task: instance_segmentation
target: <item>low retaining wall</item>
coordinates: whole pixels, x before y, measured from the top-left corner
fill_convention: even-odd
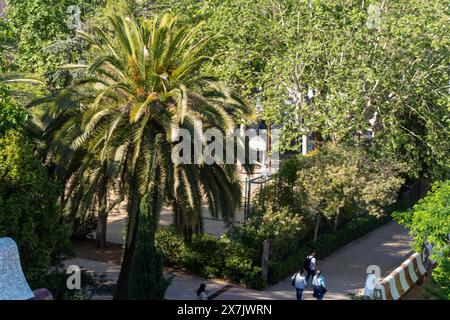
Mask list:
[[[423,263],[421,254],[415,253],[412,255],[389,275],[381,281],[380,285],[382,297],[383,300],[399,300],[403,296],[417,283],[422,280],[423,277],[426,272],[426,270]]]

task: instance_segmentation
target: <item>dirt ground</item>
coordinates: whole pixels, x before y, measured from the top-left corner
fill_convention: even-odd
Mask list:
[[[402,299],[403,300],[431,300],[430,295],[426,293],[425,287],[433,287],[432,283],[431,278],[427,277],[425,277],[423,281],[420,285],[417,285],[406,294]]]
[[[93,239],[88,239],[84,240],[80,240],[72,241],[71,244],[74,251],[75,251],[76,257],[103,262],[115,264],[120,265],[121,263],[123,250],[122,245],[118,244],[111,243],[107,243],[107,247],[104,249],[98,249],[96,246],[96,241]]]

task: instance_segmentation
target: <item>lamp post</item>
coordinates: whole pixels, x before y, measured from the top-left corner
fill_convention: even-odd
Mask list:
[[[257,136],[250,139],[249,143],[249,147],[254,150],[260,152],[262,152],[262,162],[254,161],[255,164],[257,164],[261,166],[261,172],[264,177],[268,176],[267,175],[267,173],[266,154],[268,149],[267,144],[260,136]]]

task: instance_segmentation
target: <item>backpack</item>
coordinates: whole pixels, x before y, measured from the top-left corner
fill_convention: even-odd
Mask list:
[[[303,267],[305,270],[309,270],[310,268],[312,256],[307,256],[309,257],[306,257],[305,261],[304,259]]]
[[[296,273],[291,281],[292,286],[295,287],[296,281],[296,280],[298,273]]]

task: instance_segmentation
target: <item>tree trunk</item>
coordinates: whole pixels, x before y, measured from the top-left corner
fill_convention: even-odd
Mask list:
[[[106,246],[107,225],[108,212],[102,210],[103,211],[99,211],[97,226],[96,233],[96,242],[97,248],[104,249]]]
[[[268,282],[269,264],[269,260],[270,248],[269,239],[268,241],[267,239],[263,241],[263,250],[261,264],[262,274],[265,286]]]
[[[183,233],[184,242],[187,244],[190,244],[192,241],[193,231],[193,227],[187,224],[184,224]]]
[[[172,207],[174,214],[174,224],[178,234],[182,234],[183,232],[182,219],[180,209],[178,204],[176,200],[173,200],[172,203]]]
[[[126,239],[124,252],[120,271],[117,283],[117,287],[114,296],[113,300],[127,300],[129,297],[129,283],[134,251],[138,224],[139,220],[140,204],[140,197],[136,180],[132,184],[132,193],[129,199],[131,201],[128,205],[128,219]]]
[[[431,188],[429,179],[422,177],[419,182],[419,200],[425,197],[428,193]]]
[[[66,202],[65,201],[66,185],[66,181],[63,181],[61,186],[60,195],[60,204],[61,210],[64,210]]]
[[[100,188],[98,197],[98,217],[96,235],[96,242],[97,248],[105,249],[106,245],[107,221],[108,216],[107,199],[107,181],[103,180],[100,185]]]
[[[316,222],[314,231],[313,242],[316,242],[318,235],[318,234],[320,223],[321,216],[319,212],[316,217]]]
[[[337,208],[335,216],[334,221],[333,233],[336,233],[337,231],[338,224],[339,220],[340,210],[338,209]]]

